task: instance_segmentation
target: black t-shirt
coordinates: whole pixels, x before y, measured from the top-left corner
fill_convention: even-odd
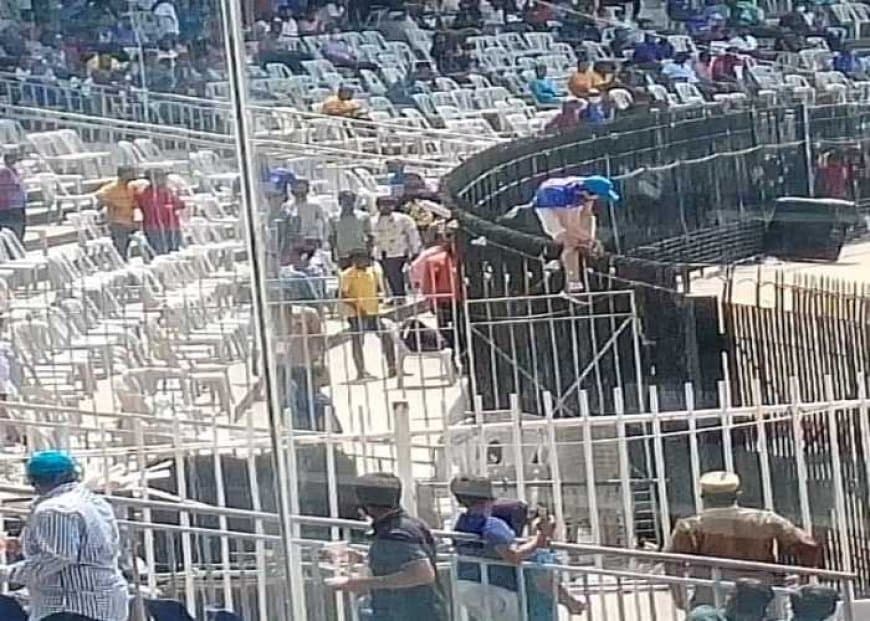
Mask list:
[[[369,552],[369,566],[373,576],[382,576],[396,573],[409,563],[420,560],[427,560],[435,567],[435,543],[427,525],[399,510],[382,518],[374,524],[374,536]],[[447,621],[446,606],[439,585],[434,584],[403,589],[385,589],[373,590],[371,596],[373,616],[373,621]]]

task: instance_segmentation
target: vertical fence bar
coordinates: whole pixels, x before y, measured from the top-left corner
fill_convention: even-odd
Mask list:
[[[399,478],[402,484],[402,502],[404,509],[413,516],[417,516],[416,486],[413,474],[413,468],[411,446],[411,437],[408,402],[403,401],[397,401],[393,403],[394,426],[394,437],[396,449],[396,462]]]
[[[730,387],[726,381],[721,380],[717,383],[721,412],[720,419],[722,436],[723,456],[724,469],[729,472],[734,472],[734,460],[732,438],[732,428],[733,422],[731,408]]]
[[[658,395],[656,386],[649,386],[649,403],[652,420],[653,447],[655,463],[657,490],[659,499],[659,507],[663,542],[666,548],[670,543],[671,530],[670,505],[668,498],[666,472],[666,463],[662,437]]]
[[[222,508],[226,507],[226,495],[223,471],[222,455],[219,448],[219,429],[217,425],[217,414],[213,418],[213,436],[212,441],[213,463],[216,485],[216,497],[218,506]],[[222,574],[223,606],[229,610],[235,610],[233,599],[231,580],[231,564],[229,538],[223,534],[220,541]],[[228,530],[228,521],[226,516],[222,511],[219,517],[219,527],[223,533]]]
[[[513,453],[515,464],[515,475],[517,491],[517,498],[523,502],[527,502],[525,475],[525,469],[523,445],[523,439],[520,404],[518,396],[515,392],[510,395],[510,409]]]
[[[547,390],[542,397],[547,424],[547,435],[551,484],[555,516],[557,521],[555,536],[557,540],[565,540],[565,528],[564,505],[562,494],[562,480],[556,430],[554,422],[552,394]]]
[[[632,508],[633,504],[631,482],[631,469],[628,451],[623,397],[622,390],[618,387],[613,390],[614,402],[617,420],[617,444],[618,452],[622,508],[625,520],[626,547],[633,548],[635,544],[634,514]]]
[[[769,452],[766,428],[766,419],[761,394],[761,386],[759,378],[753,378],[751,385],[752,385],[753,404],[756,406],[756,418],[757,448],[759,455],[762,489],[763,503],[766,510],[774,511],[774,503],[772,489],[772,483]]]
[[[596,545],[602,544],[599,512],[598,512],[594,454],[593,431],[589,407],[587,390],[580,390],[580,408],[583,421],[583,446],[587,499],[591,533],[593,541]]]
[[[188,530],[181,533],[182,557],[184,569],[185,598],[187,609],[192,612],[196,610],[196,600],[194,586],[194,574],[191,535]],[[181,444],[181,433],[178,418],[173,418],[173,435],[174,457],[176,472],[177,493],[182,502],[186,501],[188,497],[187,492],[186,469],[184,456]],[[188,528],[190,524],[190,514],[182,509],[179,513],[181,528]]]
[[[836,523],[840,541],[840,553],[843,563],[841,570],[848,573],[852,573],[852,561],[851,542],[847,520],[847,513],[844,492],[844,482],[840,452],[839,429],[837,418],[837,409],[833,406],[834,400],[834,394],[833,381],[831,375],[825,375],[824,382],[826,398],[829,405],[827,409],[827,422],[834,482],[834,502],[836,513]]]
[[[798,379],[793,376],[790,380],[792,430],[794,439],[794,444],[798,489],[803,528],[810,533],[812,529],[812,523],[807,485],[808,475],[805,452],[805,443],[803,427],[803,416],[800,410],[800,397]]]
[[[687,382],[684,386],[686,407],[688,414],[688,434],[690,454],[690,466],[695,512],[699,513],[702,508],[700,489],[698,482],[700,478],[700,459],[697,434],[697,422],[695,408],[694,390],[692,384]]]

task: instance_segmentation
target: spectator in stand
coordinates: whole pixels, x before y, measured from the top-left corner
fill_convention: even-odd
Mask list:
[[[780,19],[779,24],[781,28],[784,28],[804,37],[811,34],[811,26],[813,19],[810,14],[806,5],[802,3],[795,3],[791,11],[783,15]]]
[[[518,621],[526,617],[520,611],[518,567],[538,551],[547,548],[555,528],[554,521],[537,522],[534,526],[535,535],[521,543],[516,542],[517,535],[505,521],[492,515],[494,496],[492,483],[489,478],[474,476],[462,476],[452,479],[450,489],[459,505],[465,508],[454,524],[453,531],[478,536],[478,541],[454,540],[454,546],[459,554],[465,557],[476,557],[501,563],[484,566],[477,562],[459,561],[456,586],[458,598],[473,619],[498,619],[502,621]],[[487,571],[487,584],[483,584],[483,571]]]
[[[367,213],[356,208],[358,200],[356,194],[347,190],[342,190],[338,195],[340,210],[338,217],[331,221],[330,245],[339,268],[343,270],[351,266],[351,257],[354,251],[364,250],[371,254],[373,247],[373,240],[371,220]]]
[[[303,16],[297,19],[297,25],[299,36],[308,36],[322,34],[324,31],[324,25],[319,16],[316,7],[310,6],[304,14]]]
[[[340,85],[335,95],[330,96],[323,102],[321,110],[322,114],[332,116],[352,118],[362,118],[364,114],[361,104],[354,99],[354,92],[352,87],[347,85]]]
[[[293,15],[292,9],[287,5],[283,5],[278,9],[277,18],[281,20],[282,25],[279,39],[286,41],[286,40],[300,36],[297,23]]]
[[[398,201],[392,197],[380,196],[376,202],[379,213],[374,226],[374,242],[377,256],[380,261],[395,303],[403,305],[406,292],[404,271],[406,266],[419,252],[421,244],[418,231],[413,219],[408,215],[395,211]]]
[[[143,229],[149,244],[156,254],[160,255],[179,250],[182,242],[180,229],[179,212],[186,207],[174,190],[167,185],[168,175],[166,171],[161,169],[152,169],[149,174],[150,185],[137,195],[137,206],[141,210],[143,219]]]
[[[575,97],[582,98],[586,97],[590,90],[605,88],[607,85],[606,78],[596,71],[592,64],[585,56],[581,56],[578,60],[577,69],[570,77],[568,83],[568,91]]]
[[[661,61],[673,58],[675,54],[675,50],[673,46],[666,37],[658,37],[655,46],[657,60]]]
[[[382,272],[376,265],[372,265],[371,258],[366,250],[357,250],[352,253],[351,266],[340,273],[340,296],[343,302],[342,307],[350,325],[351,335],[352,355],[357,375],[356,381],[364,381],[374,378],[365,368],[364,344],[365,332],[376,332],[381,342],[383,356],[387,367],[388,377],[397,376],[395,348],[392,338],[380,317],[380,303],[384,290]]]
[[[766,617],[767,608],[773,600],[774,594],[771,587],[758,580],[742,578],[736,581],[735,591],[728,599],[725,608],[721,610],[710,605],[702,605],[692,610],[686,621],[763,621]]]
[[[609,44],[609,46],[612,56],[619,59],[623,58],[623,52],[632,47],[630,39],[631,29],[624,27],[615,28],[614,37]]]
[[[480,9],[480,0],[460,0],[459,9],[453,21],[452,26],[453,30],[459,30],[470,29],[479,30],[483,28],[483,18]]]
[[[867,74],[860,60],[852,50],[845,49],[835,52],[832,65],[833,69],[841,73],[852,80],[867,80]]]
[[[743,53],[753,54],[758,50],[759,46],[757,39],[752,35],[750,29],[744,27],[739,29],[738,29],[734,36],[728,41],[728,46],[736,49]]]
[[[324,58],[330,61],[335,67],[346,68],[356,71],[363,69],[374,71],[378,71],[379,66],[373,63],[361,62],[356,55],[348,42],[341,38],[341,30],[337,28],[333,28],[328,40],[322,46],[320,51]]]
[[[398,478],[391,474],[373,473],[358,477],[355,486],[357,500],[364,513],[372,519],[373,540],[368,553],[369,576],[344,576],[330,579],[331,586],[340,590],[371,593],[372,621],[447,621],[449,616],[445,599],[437,580],[435,540],[424,523],[408,515],[401,507],[402,486]]]
[[[613,119],[614,111],[607,93],[592,88],[588,93],[587,104],[582,110],[579,115],[581,120],[593,125],[600,125],[608,123]]]
[[[288,256],[286,265],[281,266],[278,275],[278,282],[281,293],[281,297],[284,301],[303,303],[318,302],[324,299],[322,293],[324,289],[310,270],[311,253],[300,250],[295,250]],[[312,304],[316,308],[320,309],[320,306]]]
[[[159,37],[169,35],[177,39],[180,34],[180,23],[175,6],[171,0],[158,0],[152,6],[151,11],[157,18]]]
[[[415,75],[411,72],[409,72],[389,86],[386,93],[386,97],[395,105],[405,107],[414,107],[416,103],[413,98],[413,94],[419,94],[424,91],[419,87]]]
[[[712,85],[713,81],[712,72],[712,61],[710,53],[706,50],[700,52],[697,59],[693,64],[694,71],[700,82],[703,83]]]
[[[19,152],[15,150],[10,150],[3,155],[3,166],[0,166],[0,228],[7,228],[13,231],[17,238],[23,243],[26,226],[26,210],[27,196],[26,189],[21,176],[15,165],[21,160]]]
[[[541,108],[549,108],[558,107],[564,94],[562,93],[551,79],[547,77],[547,66],[538,64],[535,68],[535,78],[530,81],[529,87],[536,104]]]
[[[523,14],[523,21],[536,31],[547,31],[550,27],[550,23],[556,19],[553,10],[548,2],[539,2],[535,0],[529,0]]]
[[[711,65],[711,76],[713,81],[734,87],[740,87],[741,76],[742,72],[742,61],[736,48],[729,47],[724,53],[720,50]]]
[[[581,122],[580,115],[584,102],[576,99],[568,99],[562,102],[562,108],[558,115],[553,118],[545,127],[545,133],[553,133],[565,131],[573,129],[579,126]]]
[[[678,52],[672,63],[665,64],[662,68],[662,75],[673,82],[686,82],[694,84],[698,83],[699,79],[693,66],[689,52]]]
[[[135,216],[137,207],[137,189],[133,181],[137,178],[136,170],[131,166],[120,166],[117,170],[117,179],[103,186],[97,191],[96,196],[99,205],[105,208],[110,235],[114,245],[122,259],[126,261],[130,237],[137,228]]]
[[[852,194],[853,178],[852,168],[845,160],[840,152],[832,151],[822,156],[818,170],[816,185],[816,194],[821,197],[848,200]]]
[[[632,62],[637,65],[645,68],[650,67],[657,67],[658,63],[661,59],[661,51],[655,36],[651,34],[646,34],[642,42],[635,46],[632,58]]]
[[[34,453],[26,463],[26,478],[37,494],[20,540],[7,538],[3,547],[11,552],[22,551],[24,560],[0,566],[0,576],[9,583],[23,585],[28,589],[31,605],[30,618],[45,621],[128,621],[127,585],[119,568],[121,549],[118,527],[112,508],[103,498],[92,493],[81,482],[81,467],[68,453],[48,450]]]
[[[800,588],[798,592],[791,595],[791,604],[793,616],[792,621],[824,621],[828,619],[833,619],[840,599],[839,594],[835,589],[814,585],[805,585]]]
[[[145,70],[145,78],[147,81],[147,86],[157,91],[170,93],[176,91],[177,82],[172,59],[168,58],[160,58],[154,57],[155,63],[152,71]]]
[[[287,49],[286,42],[282,40],[284,24],[280,19],[274,19],[270,22],[269,29],[258,44],[258,60],[263,67],[271,63],[286,64],[294,74],[301,74],[305,72],[301,62],[314,58],[309,54]]]

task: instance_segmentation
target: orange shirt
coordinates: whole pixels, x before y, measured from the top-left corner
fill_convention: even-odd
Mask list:
[[[608,84],[610,81],[590,67],[584,72],[577,71],[571,75],[568,84],[568,89],[571,94],[576,97],[585,97],[592,88],[597,89]]]
[[[360,104],[352,99],[348,100],[342,100],[334,95],[326,99],[322,106],[322,113],[326,115],[349,117],[354,117],[360,112]]]

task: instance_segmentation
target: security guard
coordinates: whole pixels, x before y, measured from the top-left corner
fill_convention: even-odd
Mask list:
[[[810,534],[797,527],[785,518],[771,511],[741,507],[738,503],[741,484],[739,476],[730,472],[717,471],[707,473],[700,478],[700,486],[704,509],[700,514],[677,521],[667,552],[775,564],[785,555],[793,556],[801,566],[814,566],[818,564],[820,548]],[[721,576],[723,580],[733,581],[739,578],[756,578],[768,584],[776,584],[782,577],[762,572],[731,571],[723,570]],[[708,588],[696,588],[691,605],[714,604],[713,590]],[[689,567],[691,577],[711,579],[710,567]],[[683,589],[675,589],[674,596],[678,606],[684,607],[685,601]],[[669,573],[684,573],[670,567]]]

